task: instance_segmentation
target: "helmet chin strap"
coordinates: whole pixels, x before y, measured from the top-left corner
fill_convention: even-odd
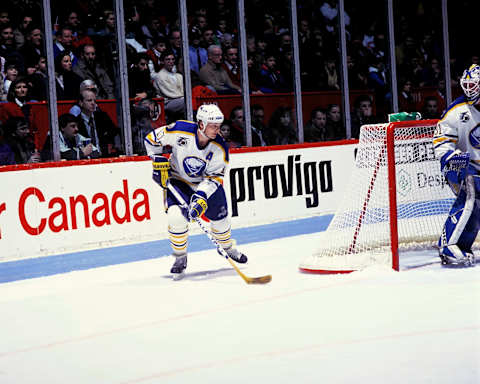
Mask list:
[[[202,122],[203,130],[200,126],[200,123],[199,126],[199,130],[198,130],[199,132],[205,139],[210,140],[211,140],[204,132],[206,128],[205,124],[202,120],[201,124]]]

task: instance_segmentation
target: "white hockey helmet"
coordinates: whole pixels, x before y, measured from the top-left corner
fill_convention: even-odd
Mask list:
[[[210,123],[216,123],[220,124],[224,121],[224,116],[220,109],[219,109],[217,105],[213,104],[204,104],[199,107],[196,117],[198,122],[203,121],[204,128]]]
[[[463,91],[468,100],[474,102],[478,101],[480,98],[480,66],[473,63],[469,68],[465,70],[461,78],[460,83]]]

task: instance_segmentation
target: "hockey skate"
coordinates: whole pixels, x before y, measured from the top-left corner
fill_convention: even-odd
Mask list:
[[[173,279],[174,280],[178,280],[184,277],[185,271],[187,264],[187,254],[177,255],[173,254],[176,258],[176,259],[170,271],[172,273]]]
[[[245,264],[248,260],[247,256],[242,253],[232,246],[228,249],[225,250],[226,252],[230,258],[238,263]]]
[[[442,266],[451,267],[471,267],[475,265],[475,255],[471,252],[461,250],[455,245],[451,246],[446,246],[440,249],[439,254],[441,261]],[[452,253],[452,247],[456,247],[455,248]]]

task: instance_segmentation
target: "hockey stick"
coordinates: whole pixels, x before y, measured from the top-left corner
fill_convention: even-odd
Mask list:
[[[267,275],[259,277],[249,277],[242,273],[234,262],[223,248],[217,241],[211,233],[209,229],[204,225],[198,217],[193,219],[199,226],[211,241],[216,247],[218,252],[227,259],[234,269],[247,284],[265,284],[271,281],[272,277],[271,275]],[[172,184],[167,180],[167,188],[174,196],[180,204],[181,207],[188,210],[188,205],[180,194]]]

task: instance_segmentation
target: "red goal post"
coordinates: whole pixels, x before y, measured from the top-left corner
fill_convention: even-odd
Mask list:
[[[399,251],[406,249],[420,249],[431,248],[433,252],[454,197],[441,173],[439,161],[435,157],[432,141],[437,120],[420,120],[362,126],[355,162],[348,186],[326,231],[320,234],[320,247],[314,254],[306,258],[300,265],[300,271],[314,273],[347,273],[374,265],[390,265],[394,270],[399,270]]]

